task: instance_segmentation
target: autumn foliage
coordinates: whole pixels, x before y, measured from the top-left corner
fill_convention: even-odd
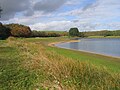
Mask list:
[[[31,29],[27,26],[22,25],[18,24],[10,24],[5,26],[8,28],[10,28],[11,32],[11,36],[18,37],[30,37],[31,33]]]

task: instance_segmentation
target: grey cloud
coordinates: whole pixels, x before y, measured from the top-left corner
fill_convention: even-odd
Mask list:
[[[32,8],[28,10],[23,14],[26,16],[30,16],[34,15],[34,10]]]
[[[25,16],[30,16],[35,15],[33,14],[37,11],[39,12],[43,12],[45,13],[54,11],[62,6],[67,0],[0,0],[0,5],[3,10],[2,14],[2,18],[1,16],[0,20],[6,21],[4,20],[8,20],[14,18],[14,16],[17,14],[15,13],[24,12],[20,14],[23,14]]]
[[[41,11],[46,12],[44,13],[54,11],[62,6],[67,0],[41,0],[41,1],[36,3],[34,6],[34,10]]]
[[[14,17],[17,12],[21,12],[26,10],[30,8],[29,7],[30,3],[29,0],[0,0],[0,5],[3,11],[2,10],[2,15],[1,20],[7,20]]]

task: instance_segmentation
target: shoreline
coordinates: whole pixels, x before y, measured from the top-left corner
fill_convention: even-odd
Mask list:
[[[81,41],[79,40],[71,40],[69,41],[63,41],[50,43],[49,42],[48,46],[53,47],[55,47],[63,49],[71,50],[81,52],[92,54],[106,57],[111,58],[113,58],[120,59],[120,57],[107,55],[97,53],[88,51],[80,50],[73,49],[60,47],[54,45],[64,43],[66,43],[79,42]]]
[[[49,43],[48,46],[55,47],[56,47],[55,44],[66,43],[76,42],[80,42],[80,40],[71,40],[69,41],[62,41]]]

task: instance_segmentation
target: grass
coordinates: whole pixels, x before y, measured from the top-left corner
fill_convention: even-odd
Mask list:
[[[95,65],[99,67],[104,67],[108,69],[112,72],[119,72],[120,74],[120,59],[118,58],[109,57],[95,54],[87,53],[88,52],[76,51],[72,50],[64,49],[53,47],[48,47],[49,50],[54,50],[55,52],[60,54],[66,57],[72,58],[73,59],[78,60],[82,62],[87,62]]]
[[[8,40],[0,42],[0,90],[119,90],[120,88],[120,83],[119,62],[120,61],[115,58],[111,58],[103,56],[92,54],[81,52],[53,47],[50,47],[46,45],[51,42],[61,41],[63,40],[67,41],[70,39],[66,38],[62,37],[63,38],[43,38],[19,39],[9,38]],[[108,71],[107,62],[111,69],[109,70]],[[105,68],[101,67],[103,66],[107,68]],[[112,70],[113,67],[117,67],[113,69]]]
[[[71,59],[79,60],[84,62],[88,62],[94,64],[99,67],[105,67],[111,71],[114,72],[120,72],[120,59],[118,58],[109,57],[101,55],[93,54],[85,52],[72,50],[65,49],[53,47],[48,47],[46,46],[47,49],[51,51],[55,51],[57,53],[66,57],[73,58]],[[35,38],[27,39],[25,40],[27,41],[36,43],[40,42],[39,43],[47,45],[48,43],[62,41],[68,41],[70,40],[66,37],[59,37],[61,38],[57,37],[59,38],[41,38],[33,39]]]
[[[19,53],[19,52],[16,47],[12,47],[6,44],[6,46],[5,43],[7,41],[1,41],[0,46],[0,90],[26,90],[24,89],[28,90],[27,89],[29,90],[32,86],[34,82],[33,80],[35,79],[34,74],[35,73],[30,73],[29,71],[22,67],[21,66],[21,61],[22,59],[20,54]],[[4,47],[3,44],[5,45]]]

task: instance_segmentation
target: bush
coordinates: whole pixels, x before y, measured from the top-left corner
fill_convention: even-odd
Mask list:
[[[6,25],[6,27],[10,28],[11,32],[11,36],[18,37],[30,37],[31,33],[31,29],[27,26],[22,25],[18,24],[8,24],[10,25]]]
[[[9,37],[10,35],[10,29],[2,25],[2,23],[0,23],[0,39],[5,39]]]
[[[78,28],[71,28],[69,31],[69,36],[79,36],[79,32]]]

